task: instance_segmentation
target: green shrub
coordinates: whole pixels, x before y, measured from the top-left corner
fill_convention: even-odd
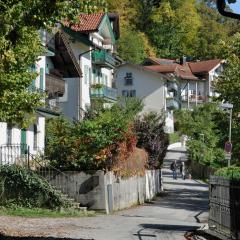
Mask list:
[[[221,176],[229,179],[233,179],[240,180],[240,167],[230,166],[232,167],[228,167],[222,168],[217,171],[216,171],[214,175],[219,176]]]
[[[151,169],[158,168],[162,163],[163,159],[165,156],[169,142],[168,136],[164,131],[164,119],[162,114],[159,114],[155,112],[150,112],[141,117],[136,120],[134,126],[137,136],[138,140],[137,143],[137,147],[142,148],[144,148],[147,152],[149,156],[148,163],[148,168]]]
[[[0,193],[1,200],[0,205],[5,206],[15,204],[25,207],[32,207],[49,208],[51,209],[66,205],[68,203],[61,199],[61,194],[56,191],[47,181],[41,178],[36,174],[22,167],[14,165],[4,165],[0,167],[0,179],[2,183],[1,194]]]

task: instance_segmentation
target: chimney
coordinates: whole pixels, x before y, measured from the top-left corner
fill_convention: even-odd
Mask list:
[[[180,63],[181,65],[185,65],[186,63],[186,56],[182,56],[180,59]]]

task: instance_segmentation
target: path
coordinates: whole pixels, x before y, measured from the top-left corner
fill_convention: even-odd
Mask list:
[[[0,231],[8,232],[15,236],[24,235],[41,236],[64,237],[74,239],[90,240],[88,239],[100,240],[183,240],[186,232],[195,229],[203,224],[197,222],[197,218],[200,213],[207,210],[208,204],[208,190],[206,185],[193,180],[172,180],[169,165],[172,160],[184,156],[182,149],[173,149],[167,155],[164,164],[165,167],[163,171],[165,191],[161,196],[151,203],[130,209],[118,212],[112,215],[100,215],[95,217],[85,218],[41,219],[27,219],[12,217],[0,217]]]

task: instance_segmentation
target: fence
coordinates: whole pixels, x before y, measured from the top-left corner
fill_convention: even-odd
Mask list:
[[[25,144],[17,144],[15,145],[1,145],[0,148],[0,165],[4,165],[8,164],[9,165],[14,164],[23,165],[27,165],[28,163],[29,157],[28,152],[28,146]]]
[[[215,176],[211,176],[210,181],[210,201],[209,224],[209,229],[213,234],[218,236],[222,239],[240,239],[240,181],[226,179],[222,177]]]

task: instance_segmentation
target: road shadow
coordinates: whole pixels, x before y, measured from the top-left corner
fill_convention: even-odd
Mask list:
[[[95,240],[91,238],[91,239],[80,238],[74,239],[76,238],[67,238],[51,237],[27,237],[9,236],[1,235],[0,233],[0,239],[3,240]]]

